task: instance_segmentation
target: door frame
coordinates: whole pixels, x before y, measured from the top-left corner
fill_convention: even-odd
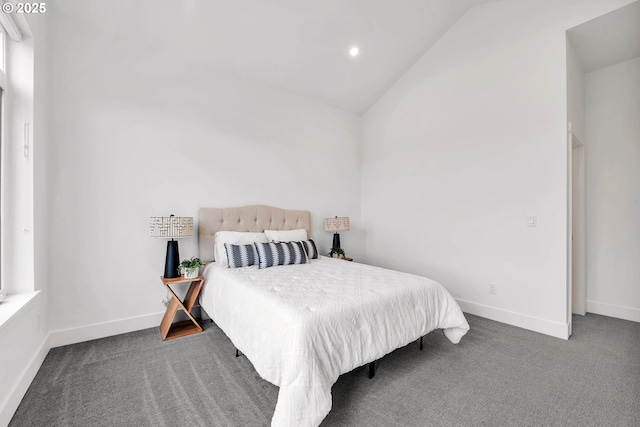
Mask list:
[[[585,153],[584,145],[571,130],[571,125],[569,121],[567,143],[568,165],[567,181],[568,185],[567,234],[567,315],[568,335],[572,335],[572,316],[574,312],[574,308],[579,310],[576,314],[584,315],[586,311],[586,225],[585,182],[586,178],[585,171]],[[580,185],[576,190],[582,196],[579,202],[580,206],[574,206],[574,164],[579,168],[576,185]],[[579,298],[578,303],[574,305],[574,297]],[[578,221],[574,221],[574,215],[579,215]],[[578,286],[575,291],[573,286]],[[574,226],[579,227],[574,230]]]
[[[572,247],[572,273],[572,302],[572,313],[580,315],[585,315],[587,306],[586,299],[587,290],[586,277],[586,189],[585,148],[583,143],[573,132],[571,135],[572,153],[572,167],[571,172],[572,176],[572,221],[571,225],[572,241],[570,242]],[[577,168],[575,182],[573,179],[575,168]]]

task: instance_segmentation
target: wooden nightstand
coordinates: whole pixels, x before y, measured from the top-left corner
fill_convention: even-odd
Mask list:
[[[192,279],[186,279],[182,277],[168,279],[161,276],[162,283],[172,296],[162,320],[159,328],[161,335],[163,341],[202,332],[202,328],[193,316],[191,312],[201,290],[204,280],[202,276]],[[191,283],[184,300],[185,301],[181,301],[173,290],[169,285],[189,282]],[[176,315],[179,308],[182,308],[190,320],[182,322],[172,323]]]

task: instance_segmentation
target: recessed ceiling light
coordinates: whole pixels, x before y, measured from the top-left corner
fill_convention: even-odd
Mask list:
[[[354,46],[349,49],[349,53],[351,57],[355,57],[359,55],[360,52],[359,47],[355,46]]]

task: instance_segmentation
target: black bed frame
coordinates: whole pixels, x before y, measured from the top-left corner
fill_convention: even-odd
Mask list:
[[[371,379],[375,376],[376,370],[376,364],[375,366],[376,361],[375,361],[368,363],[368,378]],[[423,351],[423,338],[425,337],[421,336],[419,340],[419,349]],[[235,357],[239,357],[241,354],[240,352],[236,347],[235,352]]]

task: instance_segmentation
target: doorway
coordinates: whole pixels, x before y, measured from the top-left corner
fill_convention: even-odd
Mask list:
[[[567,142],[567,249],[566,292],[568,336],[571,332],[572,316],[592,313],[640,322],[640,289],[637,285],[640,274],[640,238],[638,193],[640,195],[640,149],[637,122],[639,111],[640,82],[637,77],[640,70],[640,33],[640,1],[635,1],[601,16],[568,29],[566,34],[567,78],[567,117],[569,138]]]
[[[569,136],[571,145],[571,247],[571,305],[573,314],[586,315],[586,223],[585,182],[585,152],[584,144],[580,141],[576,135],[570,132]]]

